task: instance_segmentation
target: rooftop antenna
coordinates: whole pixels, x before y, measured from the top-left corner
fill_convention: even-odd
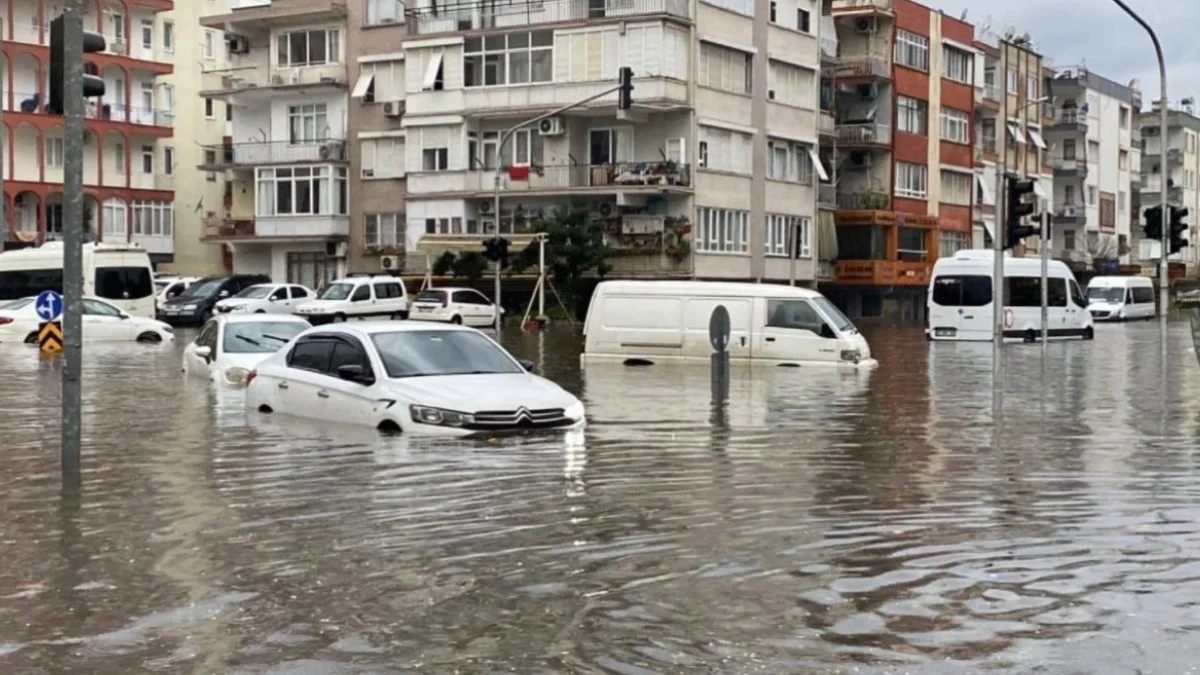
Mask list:
[[[965,23],[968,15],[968,11],[969,10],[965,9],[964,10],[961,14],[959,20]]]

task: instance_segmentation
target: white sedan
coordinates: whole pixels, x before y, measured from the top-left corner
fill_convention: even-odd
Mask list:
[[[148,343],[157,343],[173,341],[175,336],[172,327],[165,323],[154,319],[134,317],[104,300],[86,296],[82,301],[82,314],[83,340],[88,341],[134,341]],[[41,320],[36,311],[34,298],[30,297],[11,302],[0,309],[0,342],[22,342],[36,345]]]
[[[243,384],[250,370],[263,360],[276,352],[311,325],[303,319],[289,314],[230,314],[216,316],[205,324],[195,340],[185,347],[182,362],[182,369],[184,373],[236,385]]]
[[[476,290],[468,288],[448,288],[431,288],[421,291],[413,302],[409,316],[411,320],[444,322],[479,327],[493,327],[497,308],[491,300]],[[499,309],[501,316],[504,309]]]
[[[316,420],[367,425],[389,433],[460,436],[539,429],[573,430],[585,426],[584,404],[553,382],[531,373],[532,363],[518,361],[484,333],[470,328],[412,322],[369,321],[318,326],[306,330],[284,349],[260,363],[248,376],[246,403],[248,411],[284,414]]]
[[[256,284],[246,288],[233,297],[219,300],[214,307],[218,313],[254,313],[291,314],[296,304],[315,298],[316,294],[312,290],[298,284]]]

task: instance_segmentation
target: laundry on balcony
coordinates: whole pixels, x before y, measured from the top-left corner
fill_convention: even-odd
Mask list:
[[[508,167],[508,176],[510,180],[517,181],[528,181],[530,174],[530,165],[513,165]]]
[[[647,186],[660,185],[686,186],[690,184],[685,166],[675,162],[655,162],[651,163],[631,163],[614,166],[610,182],[620,185],[643,185]]]

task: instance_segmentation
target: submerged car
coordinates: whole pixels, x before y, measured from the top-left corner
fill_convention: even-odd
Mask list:
[[[182,369],[185,373],[235,385],[244,384],[251,369],[286,345],[299,334],[310,327],[307,321],[289,314],[222,314],[210,319],[203,327],[194,341],[185,347],[182,359]]]
[[[84,341],[124,341],[148,343],[157,343],[174,341],[174,332],[170,325],[158,320],[133,316],[107,301],[93,297],[84,297],[82,301],[82,324]],[[38,316],[34,298],[24,298],[9,303],[0,308],[0,343],[11,342],[37,343],[39,329],[42,319]]]
[[[453,325],[416,322],[371,321],[320,326],[307,329],[282,350],[260,363],[248,376],[246,403],[248,411],[283,414],[312,419],[372,426],[389,433],[458,436],[539,429],[570,429],[585,426],[585,410],[579,399],[552,382],[531,372],[533,363],[518,361],[489,337],[476,329]]]

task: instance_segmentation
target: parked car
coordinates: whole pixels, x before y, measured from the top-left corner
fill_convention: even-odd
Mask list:
[[[155,301],[156,311],[161,318],[161,306],[166,302],[182,294],[187,288],[198,280],[198,277],[156,276],[154,282],[156,293]]]
[[[283,347],[299,334],[312,326],[304,319],[288,314],[219,314],[206,323],[194,341],[185,347],[182,359],[182,369],[185,374],[203,377],[232,384],[243,384],[249,372],[260,362]]]
[[[384,432],[458,436],[537,429],[577,429],[586,424],[583,403],[554,383],[530,372],[533,363],[518,361],[481,331],[460,326],[414,322],[372,321],[313,327],[303,332],[285,348],[261,362],[248,376],[246,400],[247,410],[372,426]]]
[[[414,320],[445,322],[470,326],[493,327],[497,308],[491,300],[476,290],[468,288],[431,288],[420,292],[413,302],[409,317]],[[503,309],[498,310],[503,316]]]
[[[299,303],[295,308],[294,313],[307,319],[315,325],[332,322],[340,322],[352,319],[406,319],[410,315],[405,285],[401,278],[385,275],[354,275],[333,281],[317,299]]]
[[[82,313],[83,341],[134,341],[148,343],[170,342],[174,340],[174,330],[166,323],[153,319],[133,316],[113,304],[98,298],[87,296],[82,300]],[[21,342],[29,344],[37,343],[39,326],[42,322],[36,311],[35,298],[24,298],[5,305],[0,311],[0,343]]]
[[[220,300],[234,296],[249,286],[270,282],[270,278],[265,275],[249,274],[237,274],[225,276],[204,278],[197,281],[186,289],[183,293],[162,305],[162,318],[174,325],[203,325],[215,312],[215,305]]]
[[[219,300],[214,307],[218,313],[274,313],[291,314],[296,304],[315,297],[315,293],[305,286],[294,284],[275,284],[271,283],[249,286],[233,297]]]

